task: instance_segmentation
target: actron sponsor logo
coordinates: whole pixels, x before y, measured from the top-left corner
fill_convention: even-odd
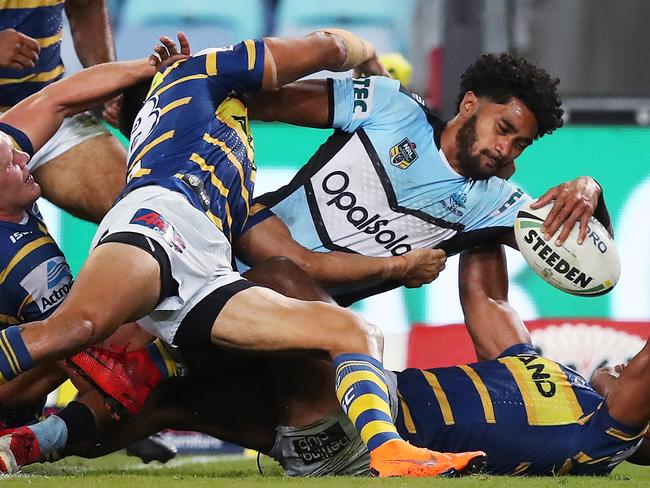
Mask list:
[[[334,206],[345,213],[347,221],[356,228],[369,235],[374,235],[375,241],[396,256],[409,252],[412,248],[411,244],[404,242],[409,236],[405,234],[400,234],[388,228],[390,221],[386,219],[381,219],[379,214],[370,215],[371,213],[368,209],[358,202],[358,198],[352,191],[347,191],[350,181],[349,175],[342,171],[333,171],[324,178],[321,185],[324,192],[334,197],[325,203],[329,206]]]

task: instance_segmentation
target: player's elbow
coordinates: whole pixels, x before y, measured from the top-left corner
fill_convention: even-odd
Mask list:
[[[339,71],[345,64],[347,59],[348,53],[344,39],[338,35],[321,31],[317,31],[310,34],[307,36],[314,39],[314,40],[320,47],[319,51],[325,61],[326,65],[324,69],[328,69],[332,71]]]

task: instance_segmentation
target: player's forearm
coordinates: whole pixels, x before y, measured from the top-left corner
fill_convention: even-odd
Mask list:
[[[115,96],[120,93],[126,88],[143,80],[150,78],[156,73],[156,69],[151,65],[147,59],[100,64],[83,70],[48,86],[40,92],[52,107],[52,109],[68,116],[84,111]]]
[[[115,60],[115,51],[108,12],[105,0],[66,0],[66,12],[69,22],[76,53],[83,66],[87,67]]]
[[[402,256],[380,257],[372,257],[342,252],[330,252],[326,253],[311,252],[300,258],[298,264],[304,269],[316,280],[325,287],[345,284],[352,285],[373,285],[389,281],[399,281],[404,277],[406,261]]]

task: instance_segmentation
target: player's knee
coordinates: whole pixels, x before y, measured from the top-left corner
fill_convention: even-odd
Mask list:
[[[344,353],[361,353],[370,355],[377,358],[381,357],[383,350],[383,335],[378,327],[366,321],[358,315],[344,309],[339,309],[342,314],[341,320],[344,325],[339,328],[338,341],[332,352],[332,356]]]

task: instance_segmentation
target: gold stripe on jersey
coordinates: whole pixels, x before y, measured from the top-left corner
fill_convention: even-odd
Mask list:
[[[42,38],[37,38],[35,39],[41,48],[46,48],[61,41],[63,34],[63,28],[56,34],[48,37]]]
[[[406,402],[401,394],[398,389],[397,394],[400,404],[402,407],[404,422],[408,432],[411,434],[416,434],[417,430],[409,408]]]
[[[48,233],[47,229],[43,223],[39,221],[37,224],[38,227],[41,232],[45,234],[49,234]]]
[[[5,0],[2,4],[1,9],[21,9],[43,7],[48,7],[58,5],[64,3],[65,0]]]
[[[9,315],[1,314],[0,315],[0,323],[6,324],[13,325],[19,324],[20,322],[19,318],[14,317]]]
[[[631,435],[624,432],[618,429],[611,427],[606,430],[606,434],[626,442],[633,441],[639,438],[644,436],[648,430],[648,426],[639,433]]]
[[[194,162],[204,171],[211,174],[210,181],[213,186],[217,188],[220,194],[226,199],[225,206],[227,221],[229,227],[232,227],[232,219],[229,204],[227,200],[229,191],[216,175],[214,170],[214,166],[208,165],[204,159],[199,155],[194,153],[190,156],[190,160]]]
[[[251,216],[255,215],[261,211],[267,208],[266,205],[265,205],[261,203],[256,203],[251,206],[250,213],[249,215]]]
[[[354,374],[346,375],[341,381],[337,389],[337,397],[342,398],[344,394],[353,384],[364,381],[369,381],[375,384],[388,396],[388,390],[386,384],[379,379],[377,375],[369,371],[359,370],[361,371],[355,371]]]
[[[208,217],[219,230],[223,231],[223,224],[220,218],[215,215],[209,210],[205,212]]]
[[[0,78],[0,85],[15,84],[26,82],[44,82],[49,81],[57,77],[64,72],[64,66],[61,64],[52,70],[35,74],[31,74],[27,76],[20,78]]]
[[[496,422],[492,401],[486,386],[477,373],[468,365],[457,366],[466,373],[473,383],[480,397],[483,408],[486,423],[493,424]]]
[[[341,376],[341,369],[342,369],[348,366],[360,366],[372,369],[373,371],[385,381],[385,374],[383,370],[367,362],[352,360],[345,361],[338,366],[335,372],[335,376]]]
[[[215,76],[218,70],[217,65],[217,51],[212,51],[207,53],[205,59],[205,68],[207,76]]]
[[[53,239],[49,236],[44,236],[29,243],[21,248],[19,252],[15,254],[15,255],[8,264],[6,268],[0,273],[0,284],[3,283],[9,274],[18,263],[28,254],[34,250],[44,245],[49,244],[54,244]]]
[[[33,302],[33,298],[31,294],[30,294],[25,297],[25,298],[20,305],[18,311],[18,317],[19,319],[23,319],[23,308]]]
[[[249,71],[254,69],[256,60],[256,49],[254,40],[249,39],[244,41],[245,46],[247,50],[248,60],[248,69]]]
[[[4,353],[7,359],[8,363],[12,370],[15,375],[20,374],[21,370],[20,370],[18,361],[14,351],[6,337],[6,330],[0,331],[0,347]]]
[[[504,364],[513,376],[521,393],[526,411],[529,425],[564,425],[572,423],[578,423],[584,414],[571,385],[566,376],[557,363],[538,356],[523,356],[500,358],[499,361]]]
[[[158,72],[154,75],[151,86],[147,94],[146,98],[148,99],[156,88],[162,83],[167,75],[174,69],[187,60],[188,59],[183,59],[175,62],[170,66],[165,69],[162,73]]]
[[[158,96],[160,95],[169,89],[180,84],[190,81],[198,79],[204,79],[208,77],[206,74],[194,74],[179,79],[172,82],[162,87],[155,92],[152,96]],[[153,91],[153,85],[152,88]]]
[[[192,97],[190,96],[191,97],[186,97],[178,99],[168,104],[164,107],[161,109],[160,116],[164,115],[170,111],[174,109],[187,104],[191,101]]]
[[[222,152],[237,170],[239,174],[241,191],[240,192],[246,206],[246,215],[248,215],[250,208],[250,200],[249,193],[245,185],[245,179],[242,165],[241,163],[232,152],[231,148],[227,146],[224,142],[212,137],[206,133],[203,137],[204,141],[216,146],[219,147]]]
[[[444,422],[447,425],[453,425],[455,421],[452,410],[445,392],[442,388],[436,375],[428,370],[421,370],[422,373],[430,387],[431,387],[440,407]]]
[[[133,160],[133,162],[129,168],[130,172],[133,168],[142,158],[145,155],[154,147],[159,144],[169,139],[173,138],[176,130],[172,130],[162,134],[155,139],[144,146]]]
[[[514,470],[512,471],[511,475],[520,475],[527,471],[531,464],[530,462],[520,462]]]
[[[588,464],[590,465],[597,464],[611,458],[613,456],[605,456],[598,458],[593,458],[585,453],[581,451],[572,458],[579,464]]]

